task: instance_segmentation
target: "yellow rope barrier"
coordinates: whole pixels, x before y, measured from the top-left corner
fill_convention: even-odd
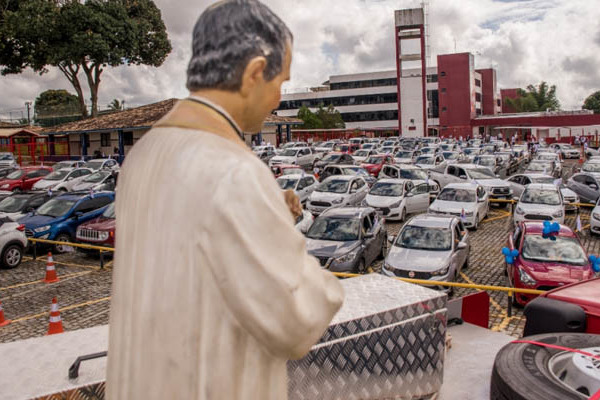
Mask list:
[[[114,252],[114,248],[106,247],[91,245],[83,244],[68,242],[64,242],[32,238],[28,238],[29,241],[35,243],[41,243],[59,245],[63,245],[73,247],[110,252]]]

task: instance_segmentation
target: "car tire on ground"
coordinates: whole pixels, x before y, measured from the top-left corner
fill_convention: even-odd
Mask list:
[[[383,260],[386,258],[387,254],[388,239],[387,234],[386,234],[383,241],[381,251],[378,258],[381,260]]]
[[[586,388],[580,388],[581,394],[579,395],[561,383],[555,376],[557,371],[552,372],[552,358],[563,351],[533,344],[517,343],[511,343],[503,347],[496,356],[491,379],[490,400],[556,400],[586,398],[595,393],[586,393]],[[593,347],[600,347],[600,335],[595,335],[579,333],[555,333],[530,336],[524,339],[533,341],[575,349],[581,349]]]
[[[3,268],[7,269],[11,269],[15,268],[19,266],[22,260],[23,252],[23,246],[16,244],[9,244],[3,251],[1,257],[1,264]]]
[[[13,189],[12,192],[15,193],[20,193],[22,192],[21,188],[17,187]]]
[[[479,217],[477,213],[475,216],[475,224],[472,230],[475,231],[477,231],[479,227]]]
[[[360,274],[365,274],[366,272],[366,264],[364,258],[361,258],[357,266],[357,273]]]
[[[403,208],[401,213],[400,222],[404,222],[406,218],[406,208]]]
[[[66,234],[67,233],[63,233],[58,235],[55,239],[55,241],[62,242],[70,242],[72,241],[70,235]],[[59,254],[62,254],[66,252],[65,246],[69,246],[67,245],[61,245],[55,244],[54,247],[55,252]]]

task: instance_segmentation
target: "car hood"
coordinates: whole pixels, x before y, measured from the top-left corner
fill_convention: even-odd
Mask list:
[[[327,201],[331,202],[333,200],[341,198],[345,198],[346,194],[344,193],[338,194],[340,193],[322,192],[313,191],[310,197],[311,202],[312,201]]]
[[[116,219],[103,217],[99,217],[81,225],[80,224],[80,228],[102,231],[110,231],[115,229],[116,225]]]
[[[332,161],[328,161],[320,160],[322,161],[318,161],[315,163],[315,167],[323,168],[324,167],[332,163]]]
[[[412,158],[396,158],[394,159],[395,163],[412,163]]]
[[[28,215],[24,217],[19,220],[20,223],[25,225],[29,229],[31,229],[46,225],[51,225],[62,217],[54,217],[42,215],[33,215]]]
[[[357,156],[353,156],[354,160],[358,163],[362,163],[366,158],[366,157]]]
[[[579,196],[576,193],[570,189],[565,187],[560,189],[562,196],[566,198],[567,197],[573,197],[575,198]]]
[[[367,204],[372,207],[376,207],[380,208],[384,207],[388,207],[395,203],[404,199],[403,196],[394,197],[386,196],[379,196],[375,195],[367,194],[366,199]]]
[[[78,183],[72,187],[72,191],[82,191],[87,190],[95,186],[100,184],[101,183],[85,182],[80,182]]]
[[[51,181],[43,179],[34,184],[33,187],[35,189],[45,189],[53,187],[60,183],[64,182],[62,181]]]
[[[314,256],[331,257],[339,257],[351,251],[360,246],[360,241],[350,241],[344,242],[310,239],[308,237],[306,241],[308,253]]]
[[[524,261],[520,266],[524,268],[527,273],[532,276],[535,280],[540,281],[548,280],[569,283],[592,278],[591,265],[578,266],[558,263]]]
[[[279,161],[284,163],[294,161],[296,160],[296,157],[286,156],[275,156],[271,158],[271,161]]]
[[[525,214],[532,214],[530,213],[536,214],[551,215],[556,212],[563,209],[563,205],[552,206],[554,205],[533,204],[518,202],[517,207],[521,209]]]
[[[401,270],[429,272],[436,271],[447,266],[451,259],[451,251],[437,251],[410,249],[394,246],[393,245],[390,249],[385,261],[386,265],[392,268]]]
[[[429,210],[437,212],[448,213],[461,213],[463,209],[467,212],[473,212],[476,208],[476,203],[458,202],[440,200],[436,200],[430,205]]]
[[[490,187],[509,187],[509,186],[506,181],[503,180],[498,178],[491,178],[489,179],[473,179],[473,181],[477,180],[476,181],[483,186],[487,188]]]
[[[437,167],[436,165],[426,164],[414,164],[424,170],[429,170],[433,169]]]

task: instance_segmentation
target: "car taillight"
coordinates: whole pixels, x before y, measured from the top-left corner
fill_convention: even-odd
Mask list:
[[[25,230],[25,225],[19,225],[16,229],[19,231],[24,232]]]
[[[109,238],[114,238],[114,231],[110,231],[109,236],[111,237]]]

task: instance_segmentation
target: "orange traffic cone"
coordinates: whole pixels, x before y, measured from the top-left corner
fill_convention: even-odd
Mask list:
[[[49,283],[54,283],[59,281],[59,279],[57,275],[51,252],[48,253],[48,258],[46,268],[46,274],[45,278],[42,282]]]
[[[11,320],[6,320],[4,317],[4,313],[1,301],[0,304],[0,327],[6,326],[7,325],[11,323]]]
[[[57,334],[63,332],[62,320],[61,319],[56,296],[52,301],[50,316],[49,321],[49,327],[47,335]]]

